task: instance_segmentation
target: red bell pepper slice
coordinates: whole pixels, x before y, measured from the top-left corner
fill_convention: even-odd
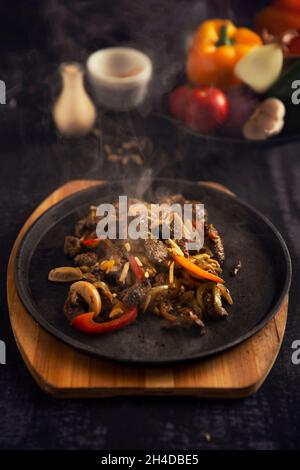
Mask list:
[[[95,248],[99,245],[102,240],[97,238],[93,239],[87,239],[82,241],[81,243],[85,246],[89,248]]]
[[[133,322],[136,319],[138,311],[137,308],[132,308],[120,317],[106,322],[100,323],[94,321],[94,313],[92,312],[84,313],[77,316],[71,321],[71,326],[80,331],[89,334],[99,334],[108,333],[116,330],[126,326]]]
[[[144,279],[144,273],[142,269],[138,264],[134,256],[132,255],[131,255],[128,257],[131,268],[134,274],[137,281],[140,282]]]

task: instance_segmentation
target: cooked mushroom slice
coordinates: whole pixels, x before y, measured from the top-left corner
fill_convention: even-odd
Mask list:
[[[243,134],[246,139],[253,140],[264,140],[273,135],[279,134],[284,126],[285,106],[278,98],[268,98],[262,102],[261,102],[253,114],[244,125],[243,130]]]
[[[48,279],[51,281],[56,282],[69,282],[80,281],[83,277],[82,271],[78,268],[70,267],[58,267],[60,268],[55,268],[50,271],[48,275]]]
[[[86,281],[78,281],[71,285],[70,290],[70,295],[80,296],[83,300],[87,303],[89,312],[94,312],[95,316],[98,316],[101,310],[102,304],[100,295],[96,287],[90,283]]]

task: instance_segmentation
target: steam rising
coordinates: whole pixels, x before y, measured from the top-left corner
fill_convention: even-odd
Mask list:
[[[115,1],[75,0],[66,2],[62,0],[49,0],[35,10],[33,37],[27,50],[10,54],[9,61],[14,70],[9,75],[7,95],[9,106],[21,108],[18,124],[24,145],[36,139],[50,149],[44,163],[44,171],[50,175],[57,174],[62,182],[72,178],[119,179],[136,178],[138,197],[145,191],[145,182],[156,176],[183,177],[188,169],[194,179],[201,179],[202,175],[194,173],[193,168],[186,168],[186,158],[193,151],[199,161],[206,156],[209,149],[206,142],[192,148],[181,131],[177,133],[173,126],[151,114],[152,110],[175,85],[177,75],[182,71],[189,37],[202,20],[211,17],[227,17],[235,21],[234,12],[238,10],[239,23],[244,23],[251,16],[255,6],[236,1],[213,0],[207,1],[163,0],[125,0]],[[128,45],[142,50],[150,56],[154,65],[154,78],[150,88],[148,100],[138,111],[131,113],[113,114],[99,109],[98,131],[83,139],[65,140],[57,134],[52,121],[51,108],[60,88],[60,77],[55,72],[62,61],[77,61],[85,64],[88,55],[97,49],[117,45]],[[138,138],[145,135],[149,136],[153,144],[152,152],[142,154],[144,166],[132,165],[124,166],[107,162],[102,150],[108,138],[121,142],[129,138]]]

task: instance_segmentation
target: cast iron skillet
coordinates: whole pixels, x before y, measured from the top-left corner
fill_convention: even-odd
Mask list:
[[[201,358],[227,349],[243,341],[259,330],[275,313],[288,291],[291,278],[291,265],[288,250],[281,236],[275,228],[265,217],[242,201],[218,190],[194,183],[180,180],[158,179],[153,181],[145,180],[140,185],[133,181],[108,183],[90,188],[70,196],[52,207],[33,224],[25,235],[18,252],[15,265],[15,276],[18,293],[27,310],[39,324],[52,334],[66,343],[80,350],[105,358],[133,363],[161,364]],[[186,329],[168,329],[164,321],[149,313],[141,314],[135,323],[123,329],[106,335],[91,337],[74,330],[68,323],[63,313],[63,306],[68,290],[68,285],[51,283],[47,279],[48,272],[52,267],[72,264],[63,253],[63,244],[64,236],[72,233],[74,223],[81,216],[87,213],[90,204],[113,201],[121,194],[143,196],[152,200],[165,192],[170,193],[182,193],[189,199],[195,199],[203,202],[208,210],[210,219],[220,230],[224,240],[226,255],[226,261],[224,267],[224,277],[234,299],[228,318],[216,321],[206,321],[206,334],[200,335],[198,328]],[[229,275],[230,268],[240,259],[243,266],[238,276],[234,278]]]

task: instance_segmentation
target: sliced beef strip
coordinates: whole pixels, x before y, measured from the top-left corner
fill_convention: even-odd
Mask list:
[[[187,247],[187,241],[184,239],[179,239],[181,240],[176,240],[177,245],[178,245],[184,254],[185,256],[189,256],[189,251]]]
[[[167,248],[166,246],[162,241],[154,239],[146,239],[144,244],[145,246],[146,255],[153,263],[167,266],[170,259],[169,253]]]
[[[75,257],[74,261],[76,265],[81,266],[88,266],[90,267],[94,265],[98,262],[98,257],[96,253],[91,251],[92,252],[90,252],[79,254]]]
[[[73,258],[74,257],[81,251],[81,245],[80,241],[77,237],[71,236],[67,236],[65,237],[64,246],[64,253],[69,256]]]
[[[221,237],[218,231],[213,225],[206,222],[204,226],[205,234],[206,237],[208,241],[208,245],[211,250],[213,253],[214,258],[222,265],[225,259],[225,254],[223,242]]]
[[[71,298],[70,294],[69,294],[64,305],[64,313],[67,318],[69,322],[71,321],[77,316],[81,314],[86,312],[86,307],[83,302],[80,302],[78,298],[74,299]]]
[[[132,286],[122,292],[120,296],[123,303],[128,307],[137,307],[141,305],[145,300],[151,288],[151,283],[147,280],[144,281],[140,283],[136,283],[132,285]]]
[[[100,247],[101,249],[104,253],[107,258],[114,257],[112,258],[117,259],[122,263],[127,261],[127,259],[128,253],[123,243],[118,244],[109,239],[105,239],[100,243]]]
[[[126,262],[128,257],[128,253],[124,245],[125,245],[126,241],[123,242],[125,243],[119,244],[116,247],[116,256],[120,258],[120,262],[124,263],[125,262]]]
[[[84,219],[80,219],[77,223],[76,221],[74,232],[76,237],[82,237],[85,231],[85,217]]]
[[[98,218],[94,218],[94,220],[92,220],[91,215],[88,215],[88,216],[76,222],[74,232],[77,237],[81,238],[86,231],[91,231],[96,229],[97,221]]]
[[[90,273],[98,279],[96,280],[103,281],[105,279],[105,275],[103,271],[102,271],[98,265],[94,265],[90,272]]]
[[[165,273],[159,272],[161,273],[158,273],[155,277],[155,285],[163,285],[167,283],[168,282],[167,278],[167,274]]]

